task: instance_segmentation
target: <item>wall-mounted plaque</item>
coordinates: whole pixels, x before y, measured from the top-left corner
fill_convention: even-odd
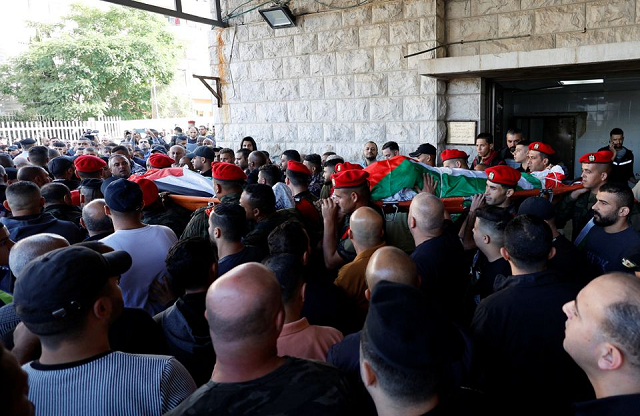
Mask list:
[[[476,134],[476,121],[451,121],[447,123],[447,137],[446,144],[474,145]]]

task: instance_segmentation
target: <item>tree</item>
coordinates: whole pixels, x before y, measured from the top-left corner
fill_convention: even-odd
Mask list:
[[[36,35],[31,41],[27,52],[11,60],[0,69],[0,91],[15,98],[24,106],[26,112],[33,112],[57,119],[81,119],[106,115],[127,118],[143,118],[151,115],[150,91],[153,79],[158,86],[169,85],[173,78],[174,69],[181,47],[166,28],[167,22],[158,15],[126,7],[112,7],[105,11],[75,3],[70,14],[54,25],[31,24],[36,30]]]

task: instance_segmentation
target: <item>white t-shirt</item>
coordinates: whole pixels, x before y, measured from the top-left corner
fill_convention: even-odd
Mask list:
[[[125,306],[146,309],[152,316],[163,310],[163,306],[149,302],[148,296],[150,286],[155,280],[160,279],[167,274],[165,258],[169,250],[177,240],[175,233],[168,227],[160,225],[145,225],[144,227],[126,230],[119,230],[100,241],[116,250],[124,250],[132,256],[132,267],[121,276],[120,284],[123,294]]]

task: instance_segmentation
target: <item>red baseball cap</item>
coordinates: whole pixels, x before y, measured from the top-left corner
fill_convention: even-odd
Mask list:
[[[468,159],[468,155],[464,152],[457,149],[447,149],[442,152],[440,156],[441,156],[442,161],[445,161],[451,159],[458,159],[458,158],[467,160]]]
[[[234,164],[223,162],[213,162],[211,166],[212,166],[212,177],[219,180],[234,181],[246,180],[247,176],[241,168]]]
[[[496,166],[487,168],[485,171],[487,174],[487,179],[492,182],[498,184],[510,186],[516,186],[518,182],[521,177],[521,173],[515,169],[509,166],[505,165],[498,165]]]
[[[607,150],[603,150],[598,152],[588,153],[582,156],[579,160],[580,163],[611,163],[613,158],[613,152]]]
[[[331,175],[332,183],[334,188],[344,188],[357,187],[367,182],[367,178],[369,177],[369,173],[361,169],[352,169],[346,170]]]
[[[168,156],[162,153],[158,152],[150,155],[148,160],[151,167],[156,168],[164,168],[171,167],[175,160]]]
[[[534,142],[530,144],[529,145],[529,150],[535,150],[544,153],[548,155],[551,155],[555,153],[554,149],[549,145],[541,142]]]
[[[81,155],[74,160],[74,164],[77,171],[81,172],[90,173],[99,171],[107,165],[105,161],[98,157],[91,155]]]
[[[287,170],[289,170],[311,176],[311,172],[309,170],[303,163],[291,160],[289,160],[287,164]]]

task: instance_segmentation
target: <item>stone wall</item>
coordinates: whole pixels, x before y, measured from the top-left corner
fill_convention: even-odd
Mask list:
[[[259,147],[276,156],[289,147],[306,153],[332,150],[352,160],[360,160],[363,144],[369,140],[375,140],[380,147],[386,141],[393,140],[399,143],[404,154],[414,150],[421,143],[441,144],[444,139],[444,122],[447,106],[444,82],[421,76],[416,71],[418,60],[436,57],[434,52],[406,59],[405,55],[426,49],[444,41],[444,1],[428,0],[413,0],[373,1],[359,7],[342,10],[330,10],[312,0],[290,2],[293,13],[298,16],[296,28],[272,30],[255,10],[229,22],[231,27],[212,31],[210,42],[212,74],[223,79],[223,104],[216,121],[219,143],[237,149],[243,136],[250,135],[257,140]],[[242,2],[230,0],[222,6],[231,11]]]
[[[568,0],[455,0],[446,2],[446,34],[447,42],[502,38],[530,35],[525,37],[448,46],[447,56],[459,56],[569,47],[593,44],[611,43],[640,40],[640,1],[632,0],[598,0],[594,1]]]

